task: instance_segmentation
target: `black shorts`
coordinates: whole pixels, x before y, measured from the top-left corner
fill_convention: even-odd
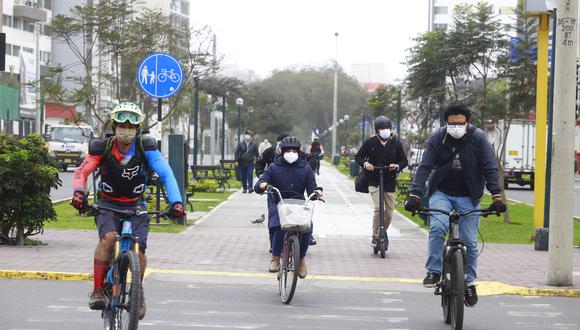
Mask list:
[[[121,221],[120,217],[109,211],[102,210],[97,217],[95,222],[98,229],[100,239],[109,232],[113,231],[120,234],[121,230]],[[150,218],[147,214],[140,216],[131,216],[133,235],[139,237],[139,246],[141,251],[144,252],[147,246],[147,240]],[[115,202],[101,199],[96,203],[100,206],[102,206],[119,209],[133,208],[139,205],[144,207],[144,203],[129,203]]]

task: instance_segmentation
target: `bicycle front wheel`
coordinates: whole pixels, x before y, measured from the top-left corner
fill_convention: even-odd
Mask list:
[[[285,241],[281,259],[282,259],[279,277],[279,286],[281,298],[285,304],[289,304],[293,297],[296,288],[299,268],[300,252],[300,243],[297,235],[291,233]]]
[[[464,266],[463,253],[461,249],[458,249],[453,252],[451,268],[451,291],[449,297],[452,330],[461,330],[463,325],[464,311],[464,289],[465,284],[464,275]]]
[[[118,275],[119,281],[117,294],[113,296],[115,303],[114,309],[110,315],[111,329],[126,330],[136,330],[138,327],[139,317],[138,313],[139,309],[142,291],[141,280],[141,271],[138,257],[135,251],[125,251],[119,256],[118,269]]]

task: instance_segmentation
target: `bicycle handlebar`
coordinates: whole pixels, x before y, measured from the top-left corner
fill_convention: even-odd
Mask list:
[[[271,194],[271,193],[276,192],[281,200],[283,200],[280,190],[273,186],[269,184],[268,185],[265,191],[266,193]],[[311,194],[310,194],[306,200],[306,202],[312,200],[312,201],[317,200],[318,200],[325,203],[325,201],[321,198],[317,198],[313,199],[313,197],[315,197],[318,195],[314,192]],[[299,196],[299,194],[297,194],[295,195]]]
[[[497,213],[489,208],[481,209],[476,209],[468,211],[462,212],[458,212],[454,210],[449,211],[440,209],[432,208],[422,208],[417,211],[417,213],[425,215],[431,215],[433,211],[434,212],[441,213],[450,216],[453,214],[455,214],[459,216],[465,216],[474,213],[481,213],[482,217],[487,217],[488,215],[495,214],[499,217],[499,213]]]
[[[145,209],[144,210],[137,207],[128,209],[118,209],[104,206],[94,205],[95,204],[88,206],[89,212],[95,215],[99,214],[102,210],[114,212],[118,215],[125,216],[129,217],[135,215],[139,216],[147,214],[152,215],[159,215],[160,217],[164,217],[171,218],[170,211],[149,211]]]

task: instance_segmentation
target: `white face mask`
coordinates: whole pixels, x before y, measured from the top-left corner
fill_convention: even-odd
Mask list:
[[[134,128],[128,128],[116,127],[115,130],[115,135],[118,140],[122,143],[126,144],[130,144],[136,135],[137,130]]]
[[[245,135],[244,136],[244,141],[247,142],[245,143],[250,142],[251,138],[251,136],[247,134]]]
[[[298,158],[298,153],[294,152],[285,152],[283,156],[286,161],[290,164],[294,163]]]
[[[447,133],[456,139],[460,139],[466,134],[466,130],[467,124],[463,125],[449,125],[448,123],[447,128]]]
[[[391,130],[389,129],[383,129],[379,130],[379,136],[383,139],[387,139],[391,134]]]

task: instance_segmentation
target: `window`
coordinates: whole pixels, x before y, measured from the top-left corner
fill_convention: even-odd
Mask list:
[[[12,47],[12,56],[19,56],[20,54],[20,46],[14,45]]]
[[[51,59],[51,54],[50,52],[40,51],[40,61],[46,63],[44,64],[49,64]]]
[[[41,34],[45,36],[51,36],[51,31],[49,26],[45,24],[42,24],[41,27]]]
[[[5,54],[8,55],[12,55],[12,45],[7,43],[6,42]]]
[[[32,32],[34,32],[34,28],[35,24],[34,21],[29,20],[25,19],[22,19],[22,23],[23,23],[22,29],[25,31]]]
[[[446,15],[448,14],[448,7],[434,7],[434,13],[435,15],[439,14]]]
[[[18,18],[14,17],[16,18],[13,18],[13,23],[12,27],[16,29],[22,29],[22,19]]]
[[[12,27],[13,25],[13,17],[8,15],[3,14],[3,25],[5,26]]]
[[[44,0],[43,3],[43,5],[44,9],[51,10],[51,0]]]
[[[447,24],[443,24],[439,23],[440,24],[434,24],[434,30],[441,30],[446,31],[447,29]]]
[[[21,49],[25,52],[29,53],[33,53],[34,51],[32,48],[24,47]]]

